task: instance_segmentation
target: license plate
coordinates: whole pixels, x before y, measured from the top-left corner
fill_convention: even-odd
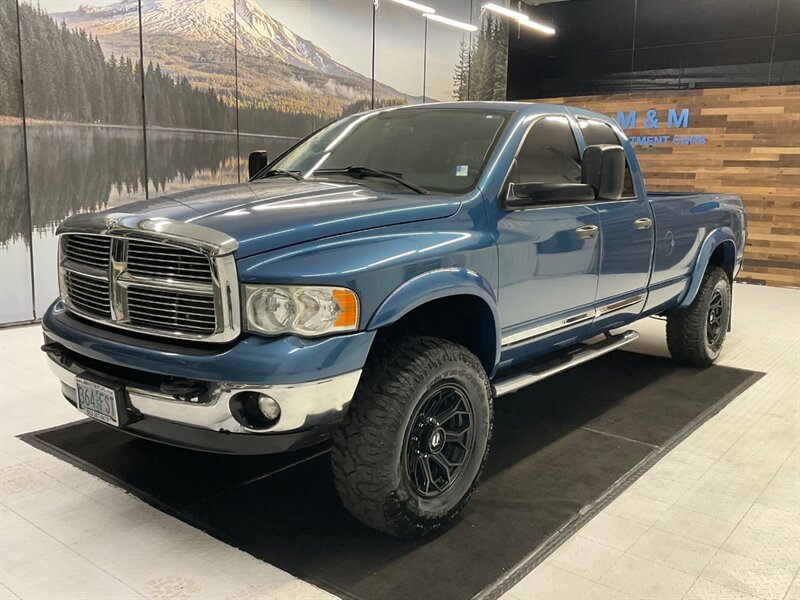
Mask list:
[[[86,415],[92,418],[114,426],[120,426],[116,390],[93,381],[76,377],[77,408]]]

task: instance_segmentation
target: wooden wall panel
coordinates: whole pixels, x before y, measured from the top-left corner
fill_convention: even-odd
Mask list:
[[[747,209],[749,220],[749,235],[745,251],[745,265],[738,279],[767,285],[800,287],[800,85],[671,91],[535,100],[539,102],[564,103],[604,113],[616,118],[619,111],[637,111],[636,127],[626,130],[629,137],[667,135],[705,135],[705,145],[638,145],[637,153],[648,190],[678,191],[730,192],[741,195]],[[688,128],[666,128],[668,109],[682,110],[689,109]],[[659,124],[656,128],[644,128],[644,117],[649,109],[655,109]]]

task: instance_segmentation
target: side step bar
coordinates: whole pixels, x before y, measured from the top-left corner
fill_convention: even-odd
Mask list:
[[[514,392],[522,388],[608,353],[634,341],[639,338],[638,332],[630,330],[616,335],[609,335],[604,339],[593,344],[581,347],[565,355],[559,356],[535,366],[530,370],[512,375],[504,379],[499,380],[493,384],[494,397],[497,397]]]

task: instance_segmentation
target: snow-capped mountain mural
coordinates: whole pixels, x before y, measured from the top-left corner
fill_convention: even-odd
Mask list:
[[[240,97],[246,106],[273,107],[294,112],[310,112],[329,118],[337,116],[347,104],[372,96],[371,78],[333,59],[330,54],[309,40],[303,38],[267,13],[253,0],[169,0],[141,0],[141,20],[145,65],[156,62],[164,72],[187,77],[190,83],[214,88],[218,93],[232,95],[234,87],[234,35],[238,61]],[[139,0],[123,0],[106,6],[81,6],[77,10],[52,14],[53,18],[75,29],[82,29],[97,37],[106,54],[133,56],[138,55]],[[414,101],[411,97],[376,81],[375,91],[378,98],[396,98],[401,101]]]

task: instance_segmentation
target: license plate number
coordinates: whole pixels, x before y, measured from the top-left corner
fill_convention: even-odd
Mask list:
[[[92,418],[114,426],[119,426],[119,418],[117,409],[116,394],[114,389],[86,379],[76,378],[77,404],[77,408],[86,415]]]

